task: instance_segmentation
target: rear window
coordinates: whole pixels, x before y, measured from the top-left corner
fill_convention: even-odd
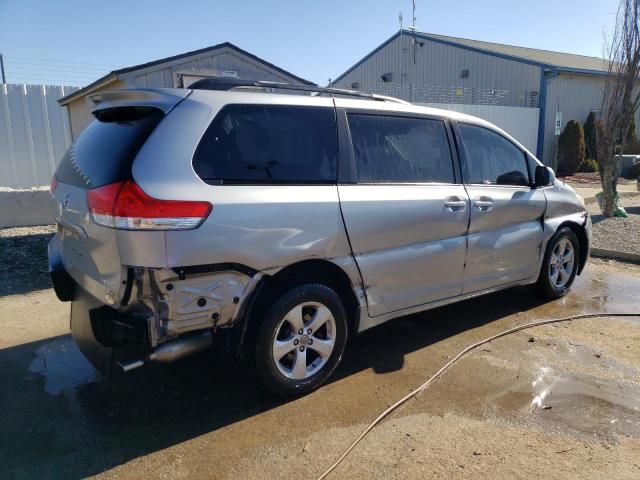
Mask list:
[[[63,157],[55,173],[57,180],[67,184],[86,189],[97,187],[131,178],[131,168],[135,156],[163,116],[161,110],[144,107],[127,107],[104,111],[98,114],[96,120],[91,123],[72,145]]]
[[[337,172],[337,132],[334,108],[269,105],[228,105],[217,115],[208,128],[196,150],[193,161],[194,170],[202,180],[210,184],[317,184],[335,183]]]

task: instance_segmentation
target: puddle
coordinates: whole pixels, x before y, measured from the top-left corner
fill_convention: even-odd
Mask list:
[[[518,411],[524,418],[552,430],[566,432],[581,438],[615,443],[620,436],[640,438],[640,387],[631,382],[598,379],[594,378],[572,376],[565,373],[557,373],[548,367],[541,367],[537,375],[531,383],[529,391],[509,391],[497,398],[495,403],[501,408]]]
[[[94,382],[97,374],[95,370],[77,348],[71,336],[69,335],[47,343],[36,350],[36,356],[29,367],[29,371],[42,375],[45,379],[44,390],[51,395],[58,395],[67,390],[86,384]]]
[[[619,274],[608,272],[606,274],[588,275],[590,278],[586,281],[584,286],[588,289],[581,297],[585,300],[589,302],[591,308],[595,311],[630,312],[637,311],[637,292],[640,291],[640,282],[637,278]]]

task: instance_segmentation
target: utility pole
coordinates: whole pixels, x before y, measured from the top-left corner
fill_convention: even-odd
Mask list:
[[[0,68],[2,80],[2,83],[5,84],[6,82],[4,66],[3,56],[4,55],[0,54]]]

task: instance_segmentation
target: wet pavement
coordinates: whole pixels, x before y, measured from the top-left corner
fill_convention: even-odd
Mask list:
[[[58,303],[50,289],[0,298],[0,478],[79,478],[101,474],[108,477],[145,478],[151,473],[160,478],[198,477],[219,478],[288,477],[294,467],[299,478],[312,478],[323,470],[367,421],[426,379],[467,344],[524,322],[591,312],[640,312],[640,267],[595,260],[577,280],[572,294],[558,301],[544,303],[527,288],[518,288],[396,320],[352,338],[343,362],[330,383],[309,396],[287,401],[274,397],[262,388],[250,366],[221,362],[207,352],[172,365],[147,366],[107,383],[82,357],[68,334],[68,305]],[[583,462],[586,457],[571,457],[581,448],[604,465],[610,456],[629,478],[640,478],[640,464],[628,458],[640,458],[640,320],[621,320],[607,317],[535,328],[492,342],[464,358],[426,391],[386,420],[333,478],[355,476],[385,478],[393,477],[389,469],[398,467],[397,456],[406,462],[398,478],[408,476],[425,458],[409,461],[406,453],[396,453],[410,435],[422,437],[431,459],[416,478],[456,475],[467,464],[455,447],[440,452],[429,433],[418,428],[444,428],[453,439],[457,433],[446,430],[465,418],[465,439],[476,441],[478,452],[469,453],[478,474],[492,476],[489,462],[483,471],[482,444],[508,449],[509,434],[526,442],[552,443],[559,437],[582,446],[562,454],[562,462]],[[509,462],[526,460],[514,445]],[[386,451],[367,457],[370,448],[385,444]],[[607,449],[595,454],[591,445],[604,445]]]

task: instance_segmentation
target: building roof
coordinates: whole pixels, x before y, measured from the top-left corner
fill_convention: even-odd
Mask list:
[[[367,55],[332,81],[332,84],[340,80],[349,73],[400,35],[411,35],[417,38],[431,41],[499,57],[530,64],[561,72],[570,72],[597,75],[606,75],[608,71],[608,61],[602,58],[517,46],[428,33],[403,29],[402,32],[396,33]]]
[[[216,45],[153,61],[133,66],[115,70],[107,74],[86,86],[58,100],[61,105],[65,105],[74,100],[85,95],[97,88],[116,80],[119,76],[139,70],[197,55],[209,52],[223,48],[228,48],[259,62],[280,73],[293,78],[303,84],[315,86],[315,83],[297,76],[249,52],[244,50],[229,42],[225,42]]]
[[[431,39],[457,44],[477,49],[513,57],[563,69],[570,69],[605,72],[608,72],[608,61],[601,58],[525,47],[454,37],[418,32],[415,35]]]

